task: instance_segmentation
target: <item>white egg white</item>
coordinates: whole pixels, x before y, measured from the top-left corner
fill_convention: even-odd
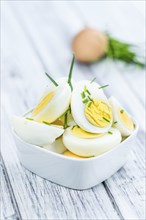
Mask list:
[[[63,134],[64,130],[63,128],[58,126],[48,125],[31,120],[25,119],[27,118],[21,117],[13,116],[12,121],[13,128],[17,135],[25,141],[32,144],[40,146],[45,146],[54,142],[56,139],[57,138]]]
[[[62,83],[56,87],[52,90],[52,87],[49,91],[48,89],[48,93],[45,92],[43,95],[43,98],[48,94],[53,91],[55,92],[55,94],[53,98],[50,101],[37,115],[33,116],[32,117],[36,120],[37,120],[43,116],[43,119],[45,116],[45,121],[48,121],[50,123],[54,122],[57,119],[68,109],[70,103],[71,97],[71,90],[69,84],[65,82],[66,83]],[[42,98],[41,99],[42,101]]]
[[[113,148],[118,144],[121,142],[121,134],[118,129],[114,128],[110,128],[109,133],[107,132],[98,137],[90,139],[86,138],[81,138],[74,135],[71,131],[72,127],[70,127],[66,129],[63,135],[63,142],[66,148],[73,153],[78,155],[81,156],[96,156],[108,151]]]
[[[132,118],[128,113],[122,106],[120,103],[115,97],[111,96],[109,99],[110,104],[112,107],[114,122],[116,122],[116,123],[112,125],[117,128],[121,133],[123,137],[124,137],[128,136],[132,134],[133,130],[128,129],[122,121],[119,116],[118,111],[120,109],[124,109],[124,111],[128,114],[129,118]]]
[[[50,151],[61,154],[65,152],[67,150],[63,143],[62,138],[62,136],[58,138],[51,144],[45,145],[42,147]]]
[[[37,99],[37,104],[39,104],[42,99],[46,96],[48,95],[46,94],[48,94],[52,91],[56,89],[56,87],[53,83],[49,81],[49,83],[48,84],[42,92],[41,94]],[[60,85],[66,83],[67,83],[68,78],[66,77],[62,77],[60,78],[59,78],[55,81]],[[76,82],[73,78],[72,81],[71,80],[73,87],[74,87],[76,83]]]
[[[89,90],[91,94],[91,98],[94,99],[101,100],[110,106],[108,100],[104,94],[102,89],[98,89],[101,87],[97,83],[88,81],[89,80],[83,80],[76,84],[72,93],[71,106],[72,113],[74,120],[83,130],[93,133],[103,133],[109,130],[112,124],[113,120],[111,119],[109,126],[103,128],[95,126],[88,121],[84,113],[85,104],[82,101],[81,93],[84,91],[84,86],[86,86],[88,90]]]

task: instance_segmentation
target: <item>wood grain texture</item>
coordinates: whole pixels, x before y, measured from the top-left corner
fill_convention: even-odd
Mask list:
[[[71,50],[70,46],[73,35],[86,25],[98,26],[99,28],[106,29],[106,25],[117,36],[121,37],[126,40],[130,40],[142,42],[143,36],[143,18],[137,14],[138,19],[135,19],[135,24],[138,28],[133,40],[134,25],[128,17],[138,13],[136,9],[130,10],[129,15],[127,13],[128,7],[135,7],[130,4],[108,3],[108,9],[102,2],[92,2],[92,4],[79,2],[49,2],[43,1],[27,2],[3,2],[2,19],[2,78],[3,82],[2,87],[2,124],[3,128],[2,133],[2,146],[3,167],[5,167],[3,173],[5,178],[6,173],[12,188],[8,186],[6,178],[2,179],[3,187],[2,193],[3,197],[2,203],[4,208],[8,202],[7,209],[3,211],[2,219],[7,219],[10,215],[20,219],[108,219],[145,219],[144,204],[145,206],[144,189],[145,180],[144,137],[144,72],[137,69],[128,68],[121,64],[105,61],[88,67],[77,63],[74,70],[75,79],[82,79],[84,78],[91,79],[96,75],[98,81],[101,85],[110,84],[110,88],[105,90],[107,95],[115,94],[121,100],[123,104],[137,119],[140,124],[140,128],[136,144],[133,146],[133,150],[129,156],[129,160],[123,168],[105,182],[89,190],[82,191],[70,190],[52,183],[43,179],[28,171],[21,166],[17,157],[15,144],[11,132],[10,118],[14,114],[20,114],[27,109],[35,104],[36,97],[48,82],[43,73],[46,71],[50,72],[56,77],[65,76],[68,72],[71,56]],[[129,31],[124,32],[125,28]]]

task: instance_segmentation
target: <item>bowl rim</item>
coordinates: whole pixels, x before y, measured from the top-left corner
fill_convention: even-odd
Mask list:
[[[110,150],[100,155],[94,157],[84,158],[84,159],[68,157],[62,154],[61,154],[54,152],[48,150],[38,145],[35,145],[27,142],[20,138],[16,133],[12,127],[12,132],[15,137],[24,144],[30,145],[31,147],[39,150],[43,152],[47,153],[51,155],[57,156],[63,159],[74,161],[79,161],[83,163],[84,163],[91,160],[96,160],[105,156],[106,156],[112,152],[116,150],[124,143],[125,143],[134,136],[136,135],[139,129],[139,126],[136,120],[134,119],[133,119],[135,127],[135,128],[132,134],[124,139],[124,140]],[[32,107],[31,110],[30,110],[26,112],[22,115],[20,116],[25,116],[27,114],[32,111]]]

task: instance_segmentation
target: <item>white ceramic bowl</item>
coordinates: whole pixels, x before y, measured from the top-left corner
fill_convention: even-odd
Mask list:
[[[17,148],[20,161],[24,167],[36,174],[44,178],[60,185],[74,189],[81,189],[79,190],[87,189],[96,185],[108,178],[121,168],[127,160],[128,155],[133,145],[133,142],[135,139],[138,127],[136,123],[136,128],[132,135],[126,139],[117,146],[111,150],[99,156],[91,158],[85,159],[78,159],[69,157],[49,151],[45,149],[25,142],[16,135],[14,131],[13,132]]]
[[[14,131],[13,132],[14,137],[18,151],[18,155],[19,159],[23,166],[32,172],[48,180],[63,186],[75,189],[81,190],[90,188],[100,183],[108,178],[112,175],[124,165],[127,160],[129,152],[133,145],[138,129],[138,126],[135,122],[136,128],[132,135],[127,138],[122,142],[111,150],[99,156],[91,158],[85,159],[81,159],[68,157],[63,155],[52,152],[38,146],[27,143],[18,137]]]

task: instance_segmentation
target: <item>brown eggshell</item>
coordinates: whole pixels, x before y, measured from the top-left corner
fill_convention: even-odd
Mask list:
[[[73,51],[75,54],[76,59],[81,62],[90,63],[88,62],[93,62],[100,59],[100,58],[104,56],[107,50],[108,44],[108,39],[106,35],[104,33],[94,29],[90,28],[85,28],[75,36],[72,43],[72,47]]]

